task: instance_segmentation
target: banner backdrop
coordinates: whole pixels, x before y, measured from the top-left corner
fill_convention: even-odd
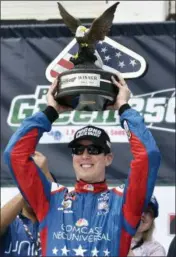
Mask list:
[[[130,101],[131,106],[140,112],[156,140],[162,155],[162,160],[157,182],[161,185],[169,185],[174,184],[175,178],[175,26],[174,22],[151,24],[129,24],[113,25],[112,30],[104,41],[97,43],[96,48],[100,55],[104,64],[103,68],[114,72],[118,69],[126,79],[132,94]],[[49,87],[58,74],[73,67],[68,58],[77,53],[78,47],[75,40],[69,31],[65,26],[53,24],[13,26],[1,26],[1,147],[2,153],[12,134],[19,126],[24,118],[36,112],[45,108],[46,104],[45,96]],[[45,154],[49,161],[50,170],[55,174],[61,184],[72,185],[75,180],[72,164],[72,157],[67,145],[78,128],[91,124],[104,128],[110,136],[115,157],[112,165],[107,171],[108,182],[112,184],[121,183],[127,178],[131,157],[127,136],[120,126],[118,113],[113,111],[97,112],[80,112],[74,111],[60,115],[50,132],[43,135],[38,146],[38,150]],[[13,181],[2,158],[1,165],[1,186],[11,185]]]

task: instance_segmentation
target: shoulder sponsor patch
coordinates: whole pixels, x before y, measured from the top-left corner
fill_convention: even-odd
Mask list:
[[[125,184],[122,184],[118,186],[114,189],[117,191],[121,193],[123,193],[124,192]]]
[[[131,134],[128,124],[126,120],[125,119],[123,123],[124,129],[128,137],[129,140],[131,138]]]
[[[58,191],[65,188],[63,187],[65,186],[52,182],[51,189],[51,191],[52,193]]]

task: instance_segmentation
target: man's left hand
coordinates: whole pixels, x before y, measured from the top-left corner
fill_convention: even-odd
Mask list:
[[[119,81],[117,81],[114,77],[113,75],[112,77],[112,81],[115,86],[118,87],[119,91],[118,96],[117,94],[116,100],[114,104],[109,106],[108,107],[107,109],[115,110],[119,110],[122,105],[127,104],[130,98],[131,93],[129,89],[127,84],[120,73],[121,72],[117,72],[117,75],[119,79]]]

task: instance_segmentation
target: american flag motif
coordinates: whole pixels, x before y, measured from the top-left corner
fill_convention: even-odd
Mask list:
[[[96,50],[99,54],[103,62],[103,69],[112,72],[120,71],[123,75],[124,78],[133,78],[141,76],[144,72],[146,68],[146,63],[143,57],[133,51],[113,40],[107,37],[106,36],[104,41],[99,41],[96,45]],[[71,69],[75,66],[69,61],[73,55],[77,54],[78,50],[78,44],[74,38],[66,47],[49,65],[46,70],[46,76],[49,81],[53,82],[54,78],[63,72]]]
[[[137,71],[141,68],[141,64],[139,60],[135,59],[135,58],[130,56],[126,53],[121,50],[116,48],[117,47],[112,46],[106,42],[102,41],[101,40],[98,44],[97,42],[96,48],[101,57],[102,60],[104,64],[103,68],[107,70],[114,71],[118,70],[119,71],[122,73],[136,72]]]
[[[54,67],[50,70],[51,77],[55,77],[54,78],[63,72],[71,69],[74,67],[73,63],[69,61],[71,57],[77,53],[78,51],[78,45],[76,41],[75,43],[65,55],[59,60],[58,61]]]

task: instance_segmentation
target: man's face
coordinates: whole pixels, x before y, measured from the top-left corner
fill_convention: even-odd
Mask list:
[[[106,155],[103,153],[101,153],[97,155],[93,155],[88,153],[87,149],[85,149],[83,153],[79,155],[73,154],[73,165],[75,172],[77,180],[81,179],[89,183],[102,182],[105,178],[105,168],[111,164],[113,159],[112,153]],[[93,145],[92,141],[88,140],[80,140],[78,145],[85,145],[83,146]]]

